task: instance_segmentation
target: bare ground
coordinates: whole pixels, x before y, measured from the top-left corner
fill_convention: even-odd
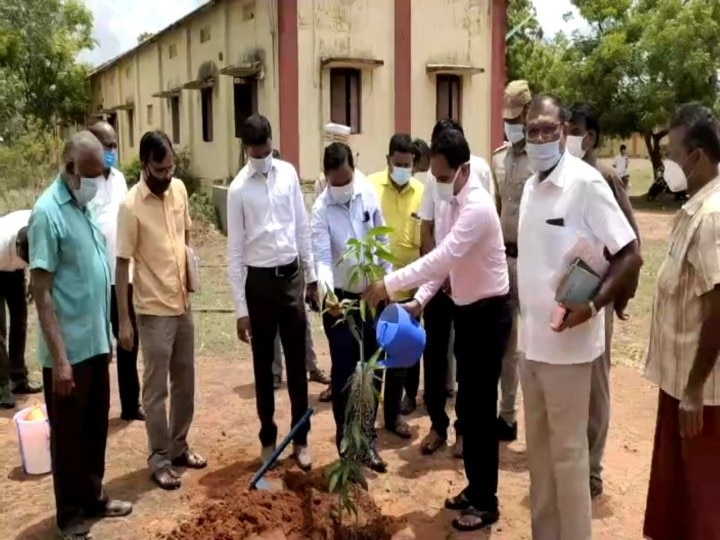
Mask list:
[[[195,449],[210,458],[209,469],[185,473],[183,488],[176,492],[163,492],[150,483],[146,467],[146,439],[143,424],[121,422],[115,389],[113,398],[107,456],[106,488],[111,495],[134,501],[135,511],[129,518],[97,523],[93,529],[96,538],[109,540],[153,538],[171,531],[179,522],[192,516],[197,503],[218,496],[222,487],[248,474],[257,464],[258,445],[252,370],[248,348],[234,343],[218,351],[204,344],[232,333],[232,314],[225,314],[222,325],[199,324],[196,415],[190,437]],[[380,431],[380,451],[389,464],[389,474],[371,476],[371,496],[385,515],[400,518],[407,524],[395,537],[401,539],[493,538],[518,540],[530,537],[528,486],[522,415],[519,441],[501,448],[500,496],[502,517],[491,533],[456,534],[450,525],[452,514],[442,509],[445,497],[460,490],[464,484],[461,463],[443,452],[433,457],[422,457],[417,446],[430,425],[427,417],[418,413],[410,419],[416,437],[408,445]],[[612,424],[605,461],[605,493],[594,505],[594,538],[613,540],[640,538],[650,460],[657,392],[629,364],[638,364],[639,351],[645,346],[647,310],[642,308],[633,324],[619,325],[614,351],[614,364],[612,375]],[[53,537],[52,479],[27,477],[20,471],[16,435],[10,413],[4,412],[0,414],[0,539],[44,539]],[[311,445],[317,467],[335,460],[333,415],[327,405],[316,402],[321,386],[311,384],[311,402],[317,411],[312,420]],[[639,213],[639,222],[645,238],[657,241],[658,249],[667,236],[669,217],[665,214]],[[277,394],[277,418],[281,433],[289,426],[289,403],[284,386]],[[316,331],[316,345],[321,365],[330,366],[325,339]],[[204,260],[220,262],[222,249],[211,246]],[[647,280],[655,274],[651,267]],[[25,403],[40,402],[39,397]],[[652,291],[652,282],[645,289]]]

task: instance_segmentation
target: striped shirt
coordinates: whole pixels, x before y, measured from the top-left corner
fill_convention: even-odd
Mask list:
[[[720,176],[704,187],[689,200],[675,216],[667,255],[658,275],[652,315],[650,337],[645,366],[645,376],[672,397],[681,400],[697,353],[702,325],[704,320],[702,296],[708,293],[720,284]],[[718,362],[706,382],[704,389],[704,404],[708,406],[720,406],[720,362]]]

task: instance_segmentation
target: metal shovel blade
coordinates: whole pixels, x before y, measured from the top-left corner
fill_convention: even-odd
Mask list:
[[[250,490],[256,489],[261,490],[271,489],[270,490],[285,488],[281,480],[279,480],[280,488],[273,487],[274,480],[267,480],[263,478],[265,474],[277,461],[280,455],[288,445],[302,425],[306,423],[314,412],[312,408],[308,408],[303,416],[276,448],[269,458],[261,466],[251,479],[249,485]]]
[[[285,489],[285,485],[282,479],[272,479],[260,478],[255,484],[254,489],[258,490],[269,491],[279,491]]]

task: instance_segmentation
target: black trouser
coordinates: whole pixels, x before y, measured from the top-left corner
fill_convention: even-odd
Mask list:
[[[251,343],[253,358],[257,410],[261,425],[259,436],[262,446],[275,444],[277,437],[277,427],[274,421],[275,402],[274,397],[272,365],[274,358],[274,341],[278,330],[285,355],[287,383],[291,404],[292,426],[299,421],[308,408],[308,384],[305,366],[306,360],[305,336],[308,322],[304,305],[304,279],[297,261],[288,265],[276,268],[263,268],[249,267],[246,282],[246,295],[252,338]],[[309,420],[296,434],[294,442],[301,445],[306,445],[310,424]]]
[[[357,363],[360,358],[360,345],[353,335],[347,323],[339,322],[339,318],[333,316],[326,312],[323,316],[323,325],[328,341],[331,360],[331,378],[333,413],[336,429],[336,444],[339,451],[344,433],[346,418],[346,408],[350,390],[347,386],[348,381],[355,371]],[[368,316],[364,322],[356,313],[350,315],[353,324],[363,339],[363,361],[368,362],[378,349],[376,338],[374,321]],[[376,438],[375,424],[378,402],[376,398],[374,412],[368,420],[367,432],[371,434],[373,445]],[[383,370],[376,370],[374,382],[378,398],[382,388]],[[359,299],[359,295],[336,289],[335,293],[339,300],[346,299]]]
[[[464,464],[468,485],[464,493],[474,508],[484,511],[495,511],[498,507],[497,493],[499,457],[498,439],[496,429],[498,386],[502,363],[512,327],[512,311],[509,295],[481,300],[467,306],[454,306],[455,339],[454,350],[457,362],[458,385],[458,411],[463,428],[464,446]]]
[[[386,428],[393,429],[401,419],[400,413],[405,381],[408,372],[408,368],[389,368],[385,370],[385,385],[383,393],[383,407],[384,423]]]
[[[7,355],[0,352],[0,386],[7,384],[11,381],[16,383],[26,381],[28,373],[25,363],[25,353],[27,329],[27,320],[28,312],[26,294],[25,270],[9,271],[0,271],[0,347],[7,348]],[[6,305],[9,312],[9,324],[6,324],[5,311]]]
[[[111,289],[111,321],[113,333],[117,342],[116,347],[117,373],[122,415],[129,416],[136,414],[139,407],[140,386],[137,365],[139,342],[139,334],[132,300],[133,292],[132,284],[128,284],[128,308],[133,331],[133,347],[130,352],[119,346],[119,319],[118,306],[115,285]]]
[[[416,400],[418,395],[420,376],[420,361],[413,366],[407,369],[407,371],[404,383],[404,387],[405,393],[409,399]]]
[[[88,359],[72,366],[74,389],[69,396],[61,396],[53,393],[52,368],[43,368],[44,393],[50,425],[50,443],[58,527],[62,530],[82,524],[83,518],[97,513],[107,500],[102,488],[102,482],[105,470],[105,454],[108,429],[108,419],[110,398],[109,369],[109,355],[105,354]]]
[[[431,421],[431,427],[441,438],[447,438],[447,432],[450,421],[445,408],[448,396],[447,387],[448,355],[453,318],[455,311],[455,304],[446,293],[439,291],[428,303],[424,310],[424,323],[426,334],[426,344],[423,358],[425,391],[424,396],[426,408]],[[457,435],[462,435],[460,407],[461,403],[460,399],[456,398],[455,406],[456,410],[456,421],[454,427]]]

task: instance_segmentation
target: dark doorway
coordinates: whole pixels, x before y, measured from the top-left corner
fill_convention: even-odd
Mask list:
[[[234,78],[234,108],[235,134],[236,138],[240,138],[241,128],[245,120],[250,116],[258,112],[258,102],[257,79],[253,78]]]

